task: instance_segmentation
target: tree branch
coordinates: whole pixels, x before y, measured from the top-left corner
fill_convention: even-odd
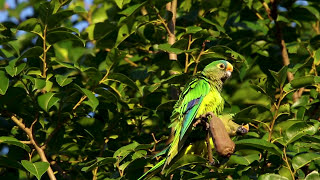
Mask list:
[[[278,1],[276,0],[271,0],[272,9],[271,10],[266,2],[263,2],[263,5],[268,15],[268,18],[272,21],[274,21],[276,29],[275,35],[276,35],[278,42],[279,45],[281,49],[282,60],[284,65],[287,66],[290,64],[290,60],[288,54],[287,49],[284,38],[283,37],[282,29],[279,23],[278,21],[277,23],[278,12],[277,8],[278,4]],[[294,79],[294,75],[290,72],[287,72],[287,78],[289,82],[293,80]],[[295,92],[293,95],[293,102],[295,102],[299,99],[298,92]]]
[[[176,42],[175,36],[175,32],[176,16],[177,4],[177,0],[172,0],[172,2],[167,3],[166,6],[166,10],[172,13],[172,19],[168,21],[168,31],[169,29],[168,38],[168,42],[171,46],[172,45]],[[172,60],[177,60],[177,54],[173,53],[169,53],[169,59]]]
[[[37,119],[33,122],[30,128],[26,127],[24,123],[21,122],[24,120],[20,119],[22,118],[18,119],[15,114],[10,114],[10,118],[27,134],[29,138],[31,143],[35,148],[40,157],[43,162],[49,162],[46,157],[45,152],[39,146],[36,142],[33,136],[32,130],[33,126],[37,121]],[[51,180],[56,180],[56,178],[52,169],[50,165],[47,171],[48,175],[50,179]]]

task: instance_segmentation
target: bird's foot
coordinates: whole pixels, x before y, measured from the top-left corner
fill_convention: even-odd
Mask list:
[[[193,127],[195,127],[199,124],[201,124],[207,131],[209,128],[209,123],[207,121],[207,117],[205,115],[201,115],[200,118],[199,118],[193,123]]]

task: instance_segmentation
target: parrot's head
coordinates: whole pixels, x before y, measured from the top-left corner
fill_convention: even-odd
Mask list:
[[[219,61],[215,61],[207,65],[201,73],[210,79],[215,80],[220,80],[223,82],[230,77],[233,70],[233,67],[228,61],[224,60],[217,60]]]

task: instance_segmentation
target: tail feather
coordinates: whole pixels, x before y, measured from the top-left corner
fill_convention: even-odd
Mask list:
[[[164,166],[164,164],[166,160],[167,159],[164,159],[162,160],[149,170],[141,176],[138,180],[142,180],[143,179],[150,173],[156,170],[162,166],[163,164]]]

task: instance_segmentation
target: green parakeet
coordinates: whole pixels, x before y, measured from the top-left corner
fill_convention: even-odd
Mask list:
[[[225,80],[229,78],[233,70],[233,66],[228,62],[224,60],[219,60],[211,63],[206,66],[201,73],[194,77],[185,87],[174,107],[171,117],[171,125],[168,127],[174,127],[175,130],[173,142],[169,145],[169,149],[166,150],[167,154],[167,157],[161,161],[152,168],[142,176],[138,179],[142,179],[145,175],[162,166],[163,165],[163,170],[169,165],[172,160],[178,153],[182,148],[193,126],[194,120],[207,113],[208,112],[212,112],[216,115],[218,115],[222,112],[224,105],[224,100],[221,95],[222,86]]]

